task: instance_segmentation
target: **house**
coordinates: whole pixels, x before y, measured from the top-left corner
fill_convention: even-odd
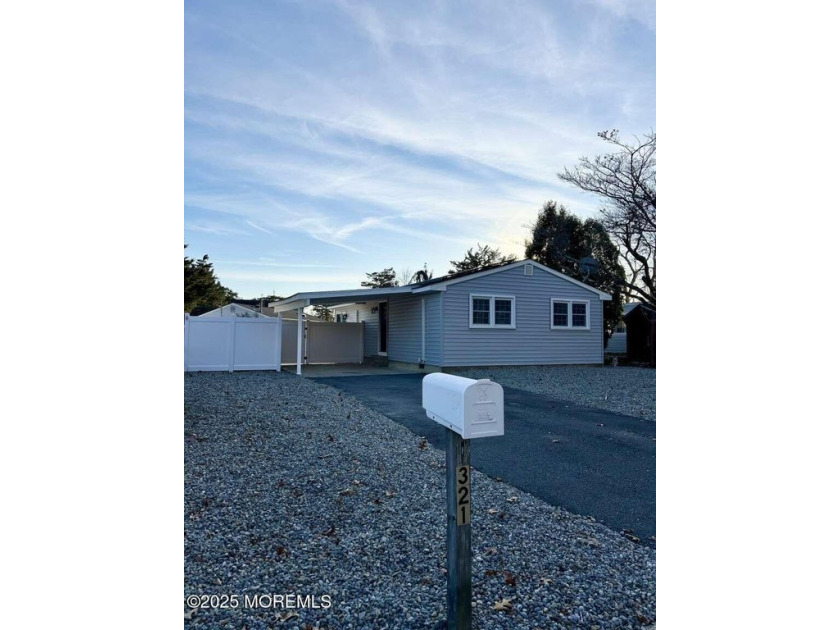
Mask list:
[[[639,305],[639,302],[631,302],[623,305],[623,310],[622,319],[618,324],[614,332],[609,339],[605,350],[605,354],[612,355],[626,355],[627,351],[627,329],[623,318],[634,308]]]
[[[610,300],[610,295],[536,262],[527,259],[475,272],[460,273],[401,287],[299,293],[269,305],[282,312],[295,310],[300,319],[307,306],[322,304],[334,309],[339,321],[364,322],[363,344],[365,357],[384,357],[390,365],[435,370],[465,366],[579,364],[603,364],[603,301]],[[298,337],[298,348],[302,347],[302,332]]]
[[[197,316],[200,317],[268,317],[268,315],[264,315],[258,312],[253,306],[234,303],[228,304]]]

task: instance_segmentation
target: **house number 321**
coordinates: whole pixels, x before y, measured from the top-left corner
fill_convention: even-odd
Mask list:
[[[470,491],[469,466],[458,466],[456,474],[456,526],[465,525],[470,523]]]

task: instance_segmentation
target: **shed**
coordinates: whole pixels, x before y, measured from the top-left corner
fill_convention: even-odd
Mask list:
[[[648,364],[655,368],[656,358],[656,311],[645,304],[637,303],[623,317],[626,327],[626,344],[627,358],[629,362]]]
[[[432,370],[470,366],[584,364],[603,364],[603,301],[610,300],[610,295],[534,261],[526,259],[473,272],[460,273],[401,287],[328,291],[300,293],[270,304],[278,312],[295,310],[300,318],[304,308],[320,303],[334,309],[340,321],[364,323],[364,353],[366,357],[384,357],[391,365]]]

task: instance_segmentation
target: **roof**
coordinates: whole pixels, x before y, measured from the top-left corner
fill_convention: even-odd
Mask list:
[[[319,303],[333,303],[337,300],[348,302],[355,300],[364,302],[369,299],[399,294],[419,294],[445,291],[447,286],[480,277],[493,274],[506,269],[512,269],[529,264],[597,294],[602,301],[612,300],[610,295],[595,288],[530,259],[501,264],[475,271],[460,272],[401,287],[310,292],[297,293],[283,300],[272,302],[268,305],[283,310],[291,310]]]

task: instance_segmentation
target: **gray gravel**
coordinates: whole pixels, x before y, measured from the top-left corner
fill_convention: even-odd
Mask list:
[[[407,429],[332,388],[294,375],[265,372],[185,374],[185,595],[237,595],[238,608],[185,608],[185,628],[376,628],[435,628],[446,618],[444,452],[427,446]],[[552,506],[474,471],[472,513],[474,626],[485,629],[556,628],[641,628],[655,620],[655,550],[634,543],[590,519]],[[322,595],[330,597],[330,608],[245,608],[245,597],[259,594],[312,596],[323,605]],[[505,598],[513,604],[509,613],[492,609]],[[300,615],[281,622],[279,617],[290,612]]]
[[[503,385],[544,395],[559,400],[563,400],[618,413],[656,420],[656,370],[651,368],[595,366],[506,366],[486,368],[465,368],[451,371],[452,373],[471,378],[489,378]]]

